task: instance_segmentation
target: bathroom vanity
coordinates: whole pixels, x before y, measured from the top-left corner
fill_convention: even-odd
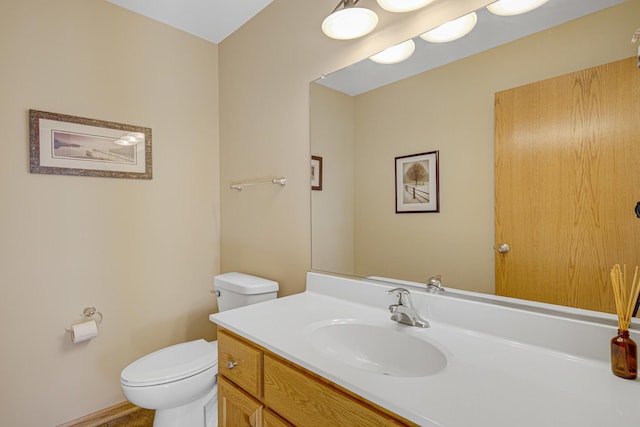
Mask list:
[[[609,362],[609,341],[616,333],[616,319],[611,315],[450,290],[431,295],[419,284],[345,278],[309,272],[304,293],[212,315],[210,319],[219,326],[219,397],[220,425],[311,426],[323,425],[350,426],[409,425],[453,427],[516,426],[633,427],[640,421],[640,380],[623,380],[611,374]],[[386,292],[399,286],[410,290],[415,310],[432,325],[428,329],[394,323],[387,308],[395,299]],[[640,335],[635,324],[631,332],[632,338],[640,343]]]
[[[219,410],[221,426],[231,426],[246,425],[247,419],[252,426],[328,425],[347,426],[416,425],[388,412],[318,376],[259,346],[227,331],[219,327],[218,334],[220,360],[227,361],[219,369]]]

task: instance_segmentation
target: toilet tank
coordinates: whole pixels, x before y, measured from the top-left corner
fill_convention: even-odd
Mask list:
[[[217,298],[219,310],[224,311],[269,300],[276,298],[279,287],[277,282],[262,278],[242,273],[234,272],[214,276],[214,286]]]

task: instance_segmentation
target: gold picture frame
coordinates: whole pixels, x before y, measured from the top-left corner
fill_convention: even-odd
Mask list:
[[[149,128],[29,109],[30,173],[87,176],[117,178],[152,179],[152,134]]]

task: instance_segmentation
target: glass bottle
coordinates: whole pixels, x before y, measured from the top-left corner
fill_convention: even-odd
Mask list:
[[[612,371],[616,376],[627,379],[635,379],[637,375],[637,348],[636,344],[629,336],[629,330],[618,330],[618,335],[611,340],[611,365]]]

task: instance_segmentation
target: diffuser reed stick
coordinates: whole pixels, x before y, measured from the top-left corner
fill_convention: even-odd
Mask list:
[[[611,340],[611,363],[612,371],[616,376],[627,379],[635,379],[637,375],[637,347],[635,342],[630,338],[628,329],[632,318],[640,290],[640,282],[638,279],[638,266],[636,266],[634,276],[629,288],[627,285],[627,277],[626,266],[622,268],[617,264],[613,266],[610,274],[615,300],[618,323],[618,335]]]
[[[638,280],[638,266],[636,266],[633,279],[630,287],[627,287],[627,276],[626,265],[621,269],[619,264],[615,264],[611,270],[610,275],[613,288],[619,329],[623,331],[628,330],[640,289],[640,280]]]

